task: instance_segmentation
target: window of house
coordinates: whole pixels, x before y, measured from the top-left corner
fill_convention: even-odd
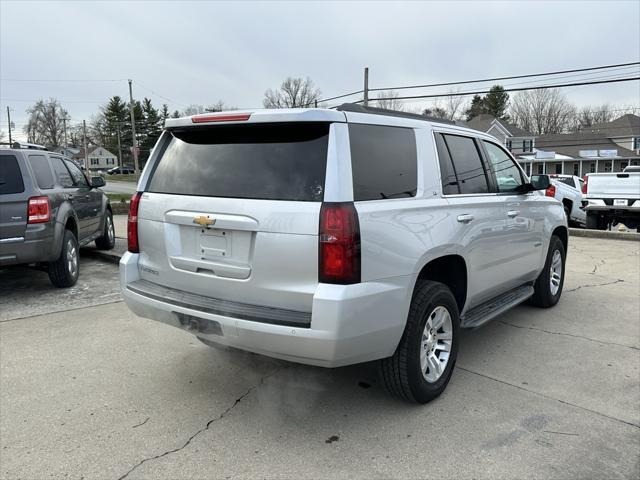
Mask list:
[[[612,170],[612,166],[611,162],[605,162],[604,172],[611,172]]]
[[[557,174],[561,174],[562,172],[562,164],[560,163],[555,165],[555,173]]]
[[[490,167],[495,177],[496,181],[497,189],[499,193],[512,192],[516,191],[524,183],[521,172],[512,158],[503,150],[495,144],[483,140],[483,144],[488,158]]]
[[[573,166],[573,175],[575,176],[579,176],[579,163],[574,163]]]
[[[512,149],[512,141],[510,140],[506,140],[506,148],[511,151]]]
[[[459,184],[460,193],[467,194],[488,193],[489,189],[487,177],[476,142],[473,138],[456,135],[444,134],[443,137],[447,146]]]
[[[590,173],[595,173],[595,165],[596,164],[592,163],[590,165]]]
[[[634,138],[633,139],[633,150],[640,150],[640,137],[636,137]]]
[[[543,174],[544,168],[544,164],[540,163],[537,167],[537,173],[539,174]]]

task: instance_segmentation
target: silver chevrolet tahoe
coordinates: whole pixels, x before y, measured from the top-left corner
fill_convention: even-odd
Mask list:
[[[169,120],[144,170],[131,203],[128,224],[129,251],[120,261],[120,280],[125,301],[136,314],[190,331],[207,345],[233,347],[294,362],[331,367],[378,360],[382,382],[392,394],[422,404],[440,395],[450,380],[457,356],[460,328],[475,328],[527,300],[535,306],[550,307],[557,303],[562,292],[568,237],[567,223],[562,204],[540,192],[549,186],[548,176],[527,177],[507,150],[489,135],[425,117],[346,104],[336,110],[306,109],[216,113]]]

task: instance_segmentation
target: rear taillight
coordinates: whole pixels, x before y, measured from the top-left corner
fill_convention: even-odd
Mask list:
[[[51,218],[51,213],[49,199],[47,196],[38,196],[29,198],[28,203],[28,224],[47,223]]]
[[[550,185],[545,191],[545,195],[549,197],[555,197],[556,192],[556,188],[554,185]]]
[[[352,203],[323,203],[320,212],[319,243],[319,282],[323,283],[344,284],[360,283],[361,275],[360,231],[357,211]]]
[[[583,194],[587,194],[588,182],[588,175],[585,175],[583,178],[582,192]]]
[[[128,251],[134,253],[139,253],[138,226],[138,212],[140,200],[142,193],[137,191],[132,197],[130,201],[128,218],[127,229],[128,247]]]

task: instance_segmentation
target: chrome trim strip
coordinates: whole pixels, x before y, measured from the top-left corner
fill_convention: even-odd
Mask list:
[[[291,326],[303,328],[310,328],[311,320],[311,313],[285,309],[241,303],[208,297],[162,286],[146,280],[137,280],[127,284],[127,289],[134,293],[168,304],[208,313],[245,320],[284,326]]]
[[[24,237],[12,237],[8,238],[2,238],[0,239],[0,243],[10,243],[15,242],[24,241]]]

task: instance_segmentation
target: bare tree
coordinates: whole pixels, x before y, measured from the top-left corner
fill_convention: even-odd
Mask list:
[[[321,91],[315,87],[314,82],[308,77],[305,79],[288,77],[277,90],[268,89],[265,93],[263,104],[265,108],[297,108],[314,107],[314,102],[320,99]]]
[[[0,142],[3,142],[5,137],[5,132],[1,130],[0,131]]]
[[[41,100],[37,101],[34,105],[26,110],[29,115],[28,121],[24,128],[26,134],[29,142],[42,144],[50,148],[55,148],[63,145],[64,129],[64,123],[63,119],[68,116],[67,112],[56,99],[51,98],[47,101]]]
[[[430,107],[425,108],[422,113],[424,115],[447,120],[458,120],[463,118],[465,111],[465,98],[452,90],[448,96],[434,99]]]
[[[520,92],[513,97],[510,108],[510,117],[517,126],[536,135],[551,133],[560,133],[569,131],[574,123],[576,112],[575,108],[558,89],[540,89]]]
[[[380,108],[388,110],[402,111],[406,111],[405,106],[402,101],[398,99],[399,95],[398,93],[391,90],[385,91],[380,91],[376,97],[371,99],[370,102],[374,102],[374,106]]]
[[[180,116],[190,116],[207,112],[207,108],[203,105],[193,104],[191,104],[185,108],[180,114]]]
[[[217,112],[233,110],[238,110],[236,109],[238,108],[227,105],[221,100],[218,101],[208,106],[206,109],[207,112]]]

